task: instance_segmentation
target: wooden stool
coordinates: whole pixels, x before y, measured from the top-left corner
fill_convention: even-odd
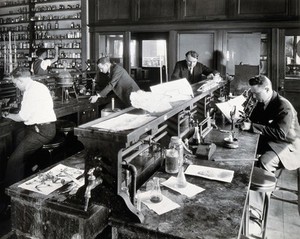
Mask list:
[[[261,168],[255,167],[254,166],[253,170],[250,189],[251,190],[263,193],[264,194],[263,209],[260,221],[262,232],[262,239],[266,239],[266,234],[267,222],[269,210],[271,194],[275,189],[276,185],[276,177],[271,173]]]
[[[300,216],[300,168],[299,168],[295,171],[297,171],[297,189],[293,189],[285,187],[279,186],[278,183],[277,184],[275,189],[271,196],[272,199],[278,200],[298,205],[298,211]],[[282,172],[286,169],[282,169],[278,170],[277,178],[277,182],[280,182],[279,181],[282,174]],[[283,195],[280,194],[280,192],[287,192],[287,194]]]

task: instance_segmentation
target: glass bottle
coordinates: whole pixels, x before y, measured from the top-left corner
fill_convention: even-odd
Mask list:
[[[49,21],[47,24],[47,29],[51,29],[51,23]]]
[[[194,133],[192,138],[193,140],[193,144],[197,145],[201,143],[200,136],[199,128],[198,123],[198,121],[197,121],[195,126],[194,129]]]
[[[169,148],[175,148],[178,152],[179,156],[178,160],[179,165],[183,163],[184,150],[183,149],[183,143],[180,137],[176,136],[172,136],[170,141]]]
[[[57,20],[55,23],[55,29],[59,29],[59,24]]]
[[[151,191],[150,197],[150,201],[154,203],[158,203],[162,201],[162,195],[159,182],[159,178],[158,177],[154,177],[153,180],[153,187]]]
[[[172,149],[166,149],[165,167],[165,171],[168,173],[173,174],[178,173],[178,161],[179,155],[178,151],[174,148],[170,148]]]

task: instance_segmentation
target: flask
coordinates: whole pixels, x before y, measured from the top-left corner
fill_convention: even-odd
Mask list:
[[[192,140],[194,145],[197,145],[201,143],[199,130],[198,121],[197,121],[195,126],[194,129],[194,133],[192,139],[194,140]]]
[[[176,186],[179,188],[183,188],[187,186],[187,183],[184,172],[184,168],[183,165],[181,165],[179,166],[179,170],[176,180],[177,178]]]
[[[158,177],[154,177],[153,180],[153,187],[151,191],[150,197],[150,201],[154,203],[158,203],[162,201],[162,196],[160,187],[159,183],[159,179]]]
[[[175,148],[178,152],[179,155],[178,162],[180,166],[183,162],[183,143],[180,137],[174,136],[172,136],[170,141],[169,148]]]

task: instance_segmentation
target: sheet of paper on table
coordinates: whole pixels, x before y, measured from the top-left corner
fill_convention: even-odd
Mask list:
[[[126,113],[116,117],[106,120],[92,126],[92,127],[100,129],[102,129],[110,131],[116,131],[114,132],[120,131],[134,129],[139,127],[147,123],[156,118],[155,116],[151,116],[147,114],[141,114],[143,115]]]
[[[158,203],[154,203],[150,201],[151,191],[152,190],[140,193],[141,201],[150,209],[154,211],[159,215],[163,214],[170,211],[180,207],[180,205],[174,202],[168,198],[166,196],[162,195],[163,197],[162,201]]]
[[[136,92],[131,92],[130,98],[132,106],[136,108],[145,110],[150,113],[153,114],[163,113],[167,111],[172,109],[173,105],[180,101],[184,101],[192,99],[193,95],[193,91],[191,86],[187,80],[184,78],[177,80],[173,81],[155,85],[150,87],[151,91],[152,92],[148,92],[140,90]]]
[[[236,97],[225,102],[220,103],[216,103],[217,106],[226,118],[231,122],[231,120],[230,111],[231,111],[236,107],[235,115],[233,117],[234,121],[236,121],[240,119],[241,117],[241,111],[242,113],[244,109],[243,104],[244,103],[246,99],[243,95],[240,95]]]
[[[199,193],[200,193],[205,190],[205,189],[196,185],[192,184],[188,182],[187,181],[187,186],[183,188],[179,188],[176,186],[177,180],[177,178],[173,176],[172,175],[169,179],[161,183],[163,185],[170,188],[175,191],[179,192],[179,193],[187,196],[188,197],[192,197]]]
[[[210,167],[197,165],[189,165],[185,172],[185,174],[190,175],[201,177],[213,180],[221,181],[226,182],[231,182],[233,178],[234,174],[234,171],[232,170],[223,169]]]
[[[187,80],[186,78],[176,80],[172,81],[161,84],[155,85],[150,87],[152,93],[159,94],[170,97],[169,98],[169,102],[173,102],[177,101],[190,99],[194,96],[192,88],[190,84]]]
[[[47,171],[39,174],[35,177],[19,185],[18,187],[31,191],[43,194],[44,195],[48,195],[54,191],[60,188],[66,184],[70,182],[75,180],[77,182],[79,181],[75,179],[84,174],[84,170],[66,166],[62,164],[59,164]],[[84,180],[82,180],[82,185],[84,184]]]

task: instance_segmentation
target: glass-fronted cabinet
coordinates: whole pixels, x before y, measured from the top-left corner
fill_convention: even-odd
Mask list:
[[[300,103],[299,99],[300,87],[300,29],[286,29],[282,35],[282,47],[281,51],[283,52],[284,59],[281,59],[279,69],[280,67],[283,77],[283,82],[281,82],[281,93],[292,103],[299,115],[300,113]]]
[[[300,35],[289,35],[285,36],[285,53],[286,65],[285,72],[287,77],[292,77],[299,78],[300,80]]]

